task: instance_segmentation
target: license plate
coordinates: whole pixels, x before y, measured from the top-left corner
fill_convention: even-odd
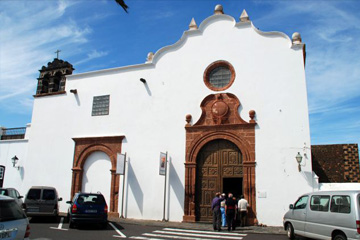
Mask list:
[[[85,210],[85,213],[97,213],[97,210]]]
[[[28,207],[27,212],[39,212],[39,208],[29,208]]]
[[[11,239],[15,238],[17,231],[17,230],[15,227],[14,229],[4,230],[0,231],[0,239]]]

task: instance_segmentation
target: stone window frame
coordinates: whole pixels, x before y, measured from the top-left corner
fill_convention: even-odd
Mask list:
[[[204,82],[206,86],[210,89],[214,91],[222,91],[227,89],[231,87],[235,79],[236,74],[235,73],[234,67],[228,62],[224,60],[219,60],[212,63],[205,69],[203,77]],[[210,76],[210,73],[215,69],[219,67],[225,67],[229,69],[231,74],[230,80],[228,84],[225,86],[220,88],[212,85],[209,80]]]

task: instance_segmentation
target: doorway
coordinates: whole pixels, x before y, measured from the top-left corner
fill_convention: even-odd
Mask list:
[[[225,190],[224,187],[228,188],[228,191],[237,194],[242,193],[242,185],[243,169],[242,154],[238,147],[230,141],[223,139],[218,139],[209,142],[201,149],[197,157],[196,178],[195,210],[196,220],[204,222],[212,222],[212,217],[211,202],[214,197],[216,192],[220,192]]]
[[[232,193],[234,197],[236,197],[238,200],[243,193],[243,178],[223,178],[223,191],[221,191],[227,195],[228,193]]]
[[[82,185],[81,192],[94,193],[100,192],[105,198],[107,204],[110,204],[111,192],[111,171],[110,173],[111,165],[111,161],[108,155],[101,151],[97,151],[90,154],[90,155],[86,160],[83,167]]]

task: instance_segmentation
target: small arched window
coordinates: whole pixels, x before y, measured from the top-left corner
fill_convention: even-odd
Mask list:
[[[62,75],[61,72],[57,72],[54,77],[53,82],[53,87],[52,92],[58,92],[60,89],[60,84]]]
[[[47,73],[47,76],[46,74],[42,80],[42,88],[41,93],[48,93],[49,89],[49,83],[50,77]]]

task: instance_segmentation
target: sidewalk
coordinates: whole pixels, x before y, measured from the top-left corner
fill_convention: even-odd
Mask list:
[[[213,231],[212,224],[210,223],[194,223],[172,222],[167,222],[151,220],[126,219],[122,218],[110,218],[109,216],[109,221],[111,221],[119,223],[139,225],[146,226],[153,226],[160,227],[189,229],[198,230]],[[251,226],[245,227],[238,227],[232,232],[243,233],[249,233],[270,234],[286,234],[285,230],[281,227],[271,227]],[[224,226],[221,230],[225,231],[228,229]]]

